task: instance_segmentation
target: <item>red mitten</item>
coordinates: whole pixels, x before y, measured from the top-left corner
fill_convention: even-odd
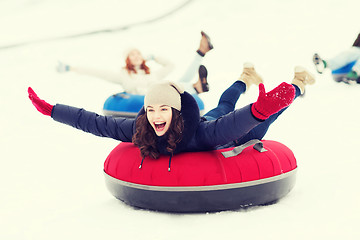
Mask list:
[[[261,120],[265,120],[266,119],[273,114],[288,106],[293,102],[295,95],[295,87],[290,84],[283,82],[278,86],[271,91],[267,93],[265,92],[265,88],[262,82],[259,86],[259,96],[256,102],[252,105],[251,110],[253,115],[257,118]]]
[[[41,100],[33,90],[30,86],[28,89],[29,98],[32,102],[32,103],[36,108],[38,111],[45,115],[51,116],[51,112],[52,112],[53,105],[51,105],[43,100]]]

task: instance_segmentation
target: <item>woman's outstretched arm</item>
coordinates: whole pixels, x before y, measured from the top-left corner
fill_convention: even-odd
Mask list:
[[[92,112],[86,111],[86,110],[69,106],[60,104],[57,104],[54,106],[39,98],[35,92],[29,87],[28,91],[30,99],[38,111],[45,115],[50,116],[56,121],[63,123],[83,131],[86,132],[91,133],[97,136],[112,138],[118,140],[126,142],[131,142],[133,133],[133,128],[136,121],[132,119],[120,118],[115,118],[107,116],[102,116]]]

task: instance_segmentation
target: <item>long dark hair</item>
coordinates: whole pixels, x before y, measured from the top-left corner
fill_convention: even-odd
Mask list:
[[[126,62],[126,66],[124,67],[128,72],[129,74],[133,73],[137,74],[137,72],[134,65],[130,63],[132,62],[130,60],[128,56],[125,61]],[[140,66],[141,67],[139,68],[144,70],[146,74],[150,74],[150,68],[146,65],[145,60],[144,60]]]
[[[147,119],[146,113],[139,116],[136,122],[136,128],[135,133],[133,136],[132,141],[140,150],[141,156],[144,157],[149,156],[155,159],[159,157],[160,153],[156,146],[156,140],[157,136],[154,130],[150,124]],[[172,120],[169,128],[166,134],[167,138],[167,146],[166,148],[167,152],[172,153],[175,151],[177,143],[181,141],[182,137],[182,133],[184,128],[184,122],[180,112],[177,110],[172,108]]]

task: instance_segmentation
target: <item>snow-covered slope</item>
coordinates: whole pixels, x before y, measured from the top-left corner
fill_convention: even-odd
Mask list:
[[[197,0],[193,1],[136,0],[131,1],[99,0],[2,0],[0,4],[0,82],[1,132],[0,205],[0,239],[7,239],[187,239],[322,239],[331,237],[339,239],[358,239],[360,234],[357,228],[360,218],[360,196],[358,171],[360,158],[358,153],[360,85],[349,85],[334,83],[329,72],[317,77],[316,84],[307,88],[306,96],[299,99],[276,121],[265,138],[279,141],[290,147],[297,158],[299,167],[296,187],[276,205],[220,213],[183,215],[159,213],[132,208],[113,198],[104,185],[102,166],[107,154],[119,143],[111,139],[99,138],[60,124],[38,113],[27,98],[27,86],[33,87],[40,97],[53,104],[64,103],[100,113],[104,101],[109,95],[121,91],[121,86],[93,78],[72,74],[58,74],[55,70],[56,61],[115,69],[123,65],[122,52],[130,46],[137,46],[147,54],[163,55],[173,60],[177,67],[168,79],[176,79],[189,64],[200,38],[200,31],[205,30],[212,38],[215,48],[204,60],[209,72],[210,92],[202,95],[207,111],[215,106],[222,91],[241,74],[243,62],[252,61],[270,89],[283,81],[291,82],[294,65],[302,65],[314,72],[311,60],[314,51],[329,58],[351,45],[359,30],[358,19],[359,1],[352,0],[336,1],[263,0],[245,1],[228,0],[218,1]],[[133,26],[127,29],[75,38],[53,40],[60,37],[105,29],[114,29],[122,26]],[[254,101],[258,92],[253,86],[238,102],[239,107]],[[155,19],[177,8],[181,9],[157,21],[136,25],[132,24]],[[19,43],[30,43],[19,47],[4,48]]]

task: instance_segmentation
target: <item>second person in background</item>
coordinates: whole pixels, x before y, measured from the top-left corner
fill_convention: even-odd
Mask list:
[[[163,57],[157,56],[152,56],[148,58],[145,58],[138,48],[131,48],[125,51],[125,66],[117,71],[112,71],[87,67],[81,66],[74,66],[59,62],[56,70],[61,73],[70,71],[85,75],[92,76],[102,79],[120,84],[125,92],[132,94],[145,95],[149,87],[154,84],[164,81],[166,76],[174,70],[174,64],[169,60]],[[199,80],[193,84],[191,82],[195,77],[198,71],[204,75],[206,70],[205,68],[200,67],[205,54],[214,48],[208,35],[202,31],[199,47],[194,53],[194,57],[185,71],[183,75],[179,78],[177,82],[183,85],[186,90],[190,93],[201,93],[209,91],[209,87],[207,82],[206,77],[199,77]],[[157,71],[153,71],[148,67],[147,62],[152,60],[160,65],[160,67]]]

